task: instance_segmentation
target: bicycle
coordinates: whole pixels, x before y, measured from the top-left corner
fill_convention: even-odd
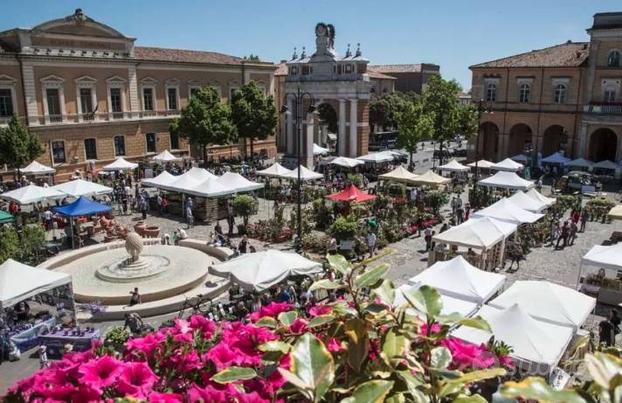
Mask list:
[[[178,319],[182,319],[187,309],[192,308],[192,314],[198,314],[205,315],[212,311],[213,306],[213,302],[211,298],[198,293],[196,297],[186,298],[182,307],[179,311],[177,317]]]

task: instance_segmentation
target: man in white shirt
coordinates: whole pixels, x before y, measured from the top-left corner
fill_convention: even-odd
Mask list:
[[[367,245],[369,250],[370,258],[374,255],[376,247],[377,235],[370,229],[366,237]]]

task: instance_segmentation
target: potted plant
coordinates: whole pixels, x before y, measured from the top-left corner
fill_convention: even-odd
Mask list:
[[[255,199],[251,196],[247,195],[237,195],[233,201],[233,205],[234,213],[242,217],[243,219],[243,230],[245,234],[246,228],[248,225],[249,217],[256,212],[257,203]]]

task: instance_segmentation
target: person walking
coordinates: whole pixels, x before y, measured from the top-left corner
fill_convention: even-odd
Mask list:
[[[560,229],[559,222],[555,221],[552,221],[551,225],[550,234],[550,246],[554,246],[555,242],[558,238]]]
[[[570,225],[569,234],[569,245],[573,245],[576,238],[577,230],[578,232],[578,227],[574,220],[573,220]]]
[[[562,247],[561,249],[565,248],[567,245],[569,233],[569,226],[568,221],[565,221],[563,225],[562,226],[559,237],[558,237],[556,245],[556,249],[559,249],[560,242],[564,242],[562,243]]]
[[[584,209],[581,214],[580,219],[580,232],[585,232],[586,227],[586,223],[588,220],[588,214],[586,210]]]
[[[424,232],[424,239],[426,247],[425,252],[429,251],[431,247],[432,237],[432,231],[430,227],[428,226],[427,226]]]
[[[377,236],[376,235],[371,228],[368,231],[366,238],[366,241],[369,252],[369,255],[370,259],[374,255],[376,247],[377,240]]]
[[[188,226],[188,228],[192,228],[193,227],[194,219],[192,209],[189,204],[187,204],[186,209],[186,218]]]

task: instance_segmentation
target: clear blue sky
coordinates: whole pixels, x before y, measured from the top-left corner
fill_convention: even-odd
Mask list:
[[[469,65],[563,42],[567,40],[582,41],[588,39],[585,30],[591,25],[593,13],[604,11],[622,11],[622,0],[435,0],[429,1],[411,0],[138,0],[3,0],[0,16],[0,30],[16,27],[30,27],[47,20],[71,14],[75,8],[81,7],[87,15],[111,26],[128,36],[136,37],[138,45],[210,50],[241,56],[253,53],[264,59],[276,62],[291,57],[293,46],[314,49],[314,25],[321,21],[334,24],[336,28],[336,49],[343,54],[347,44],[360,42],[363,53],[373,64],[429,62],[439,64],[444,77],[457,79],[466,89],[470,88]]]

